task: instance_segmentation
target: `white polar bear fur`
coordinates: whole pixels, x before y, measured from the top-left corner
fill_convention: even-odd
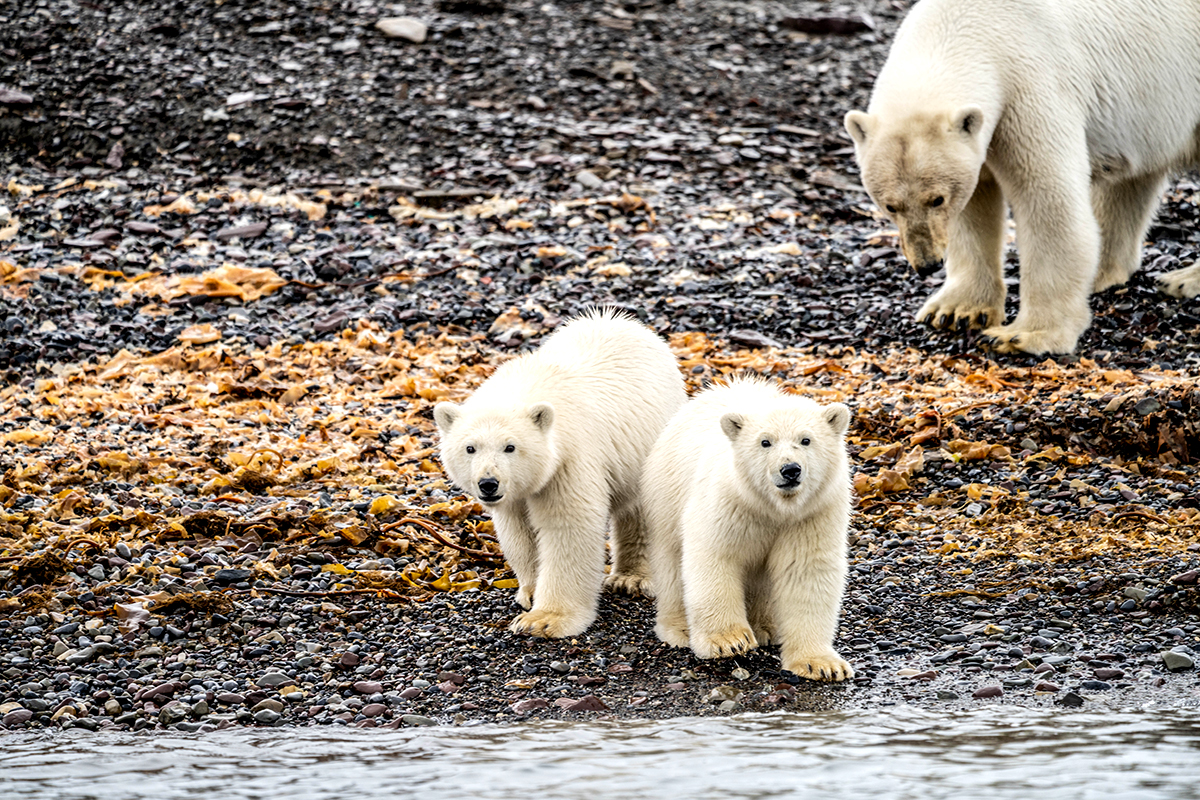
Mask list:
[[[851,507],[851,486],[844,438],[851,418],[845,404],[822,406],[809,399],[783,393],[777,386],[760,380],[743,379],[699,393],[669,422],[646,463],[642,495],[647,511],[650,556],[657,603],[656,634],[672,646],[690,646],[698,658],[728,657],[771,642],[781,643],[782,667],[806,678],[841,681],[853,676],[853,668],[834,651],[833,643],[847,571],[846,539]],[[791,462],[803,469],[798,487],[781,490],[781,467]]]
[[[937,325],[983,320],[984,333],[1000,351],[1022,350],[1037,354],[1071,352],[1090,322],[1089,293],[1124,283],[1140,263],[1140,247],[1170,173],[1200,164],[1200,3],[1193,0],[921,0],[906,17],[876,82],[867,114],[852,112],[846,116],[867,188],[881,207],[892,202],[878,195],[885,187],[871,185],[872,155],[895,136],[909,136],[904,168],[914,195],[939,162],[971,161],[975,175],[956,204],[949,196],[944,209],[951,214],[945,252],[946,282],[916,315]],[[1003,228],[1005,200],[1011,206],[1017,230],[1021,277],[1019,314],[1004,326]],[[972,110],[982,114],[982,124],[959,140],[956,153],[922,153],[919,130],[940,122],[952,126]],[[1160,288],[1177,296],[1200,296],[1200,264],[1165,275]],[[948,142],[954,130],[939,131]]]
[[[648,588],[644,525],[638,495],[643,464],[659,433],[687,397],[675,357],[662,339],[627,315],[599,311],[573,320],[551,335],[538,350],[503,364],[462,406],[440,402],[434,409],[441,436],[440,457],[452,481],[490,506],[499,543],[518,580],[517,602],[528,611],[515,618],[512,630],[550,638],[581,634],[595,620],[605,567],[605,527],[611,518],[613,529],[613,569],[608,583],[633,593]],[[488,502],[479,484],[484,478],[497,481],[499,500]]]

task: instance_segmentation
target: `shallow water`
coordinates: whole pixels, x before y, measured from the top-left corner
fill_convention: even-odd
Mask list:
[[[203,734],[0,734],[0,798],[139,800],[206,797],[303,800],[393,797],[558,798],[619,799],[828,797],[933,800],[940,798],[1082,798],[1146,800],[1200,797],[1200,713],[1141,711],[1102,713],[993,708],[953,716],[901,707],[879,711],[754,715],[662,721],[554,722],[393,730],[329,728],[240,730]]]

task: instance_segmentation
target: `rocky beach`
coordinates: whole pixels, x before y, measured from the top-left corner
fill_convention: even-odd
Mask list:
[[[969,332],[933,331],[911,317],[944,277],[919,278],[900,256],[896,233],[862,192],[842,114],[864,104],[907,2],[532,3],[509,0],[289,3],[29,3],[0,7],[0,596],[0,729],[209,730],[239,725],[409,726],[552,718],[652,718],[774,710],[868,709],[901,703],[948,712],[985,705],[1200,708],[1200,497],[1200,303],[1158,294],[1154,277],[1197,260],[1200,177],[1186,174],[1170,185],[1137,276],[1091,299],[1095,320],[1072,357],[993,356]],[[849,438],[857,503],[850,536],[850,576],[837,644],[858,674],[844,685],[816,684],[779,671],[777,649],[703,662],[654,638],[652,600],[605,595],[598,623],[578,638],[548,641],[509,634],[514,584],[482,508],[448,484],[437,459],[433,404],[466,396],[503,360],[536,344],[564,319],[599,304],[627,309],[669,340],[693,391],[722,376],[755,371],[820,400],[846,402],[855,414]],[[1008,248],[1009,316],[1016,310],[1016,251]]]

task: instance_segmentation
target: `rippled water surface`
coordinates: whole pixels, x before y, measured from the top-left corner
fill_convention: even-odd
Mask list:
[[[1091,798],[1147,800],[1200,797],[1200,714],[1180,712],[1075,713],[1000,707],[948,717],[904,707],[851,713],[789,714],[639,722],[547,723],[386,731],[336,728],[244,730],[192,735],[90,734],[73,731],[51,734],[0,734],[0,798],[100,798],[118,800],[190,798],[286,798],[297,800],[397,797],[484,797],[490,800],[560,798],[613,799],[838,797],[935,799],[940,798]]]

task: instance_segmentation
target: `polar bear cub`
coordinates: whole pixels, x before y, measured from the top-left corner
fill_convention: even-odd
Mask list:
[[[520,584],[515,601],[527,610],[512,622],[511,630],[551,638],[581,634],[595,620],[605,567],[605,528],[611,519],[613,530],[613,566],[609,584],[634,593],[648,588],[644,525],[638,493],[643,465],[658,435],[687,396],[675,357],[661,338],[629,316],[606,311],[575,318],[550,336],[538,350],[505,363],[461,406],[442,401],[433,410],[440,434],[440,457],[451,480],[491,509],[498,541]]]
[[[847,570],[847,534],[851,505],[851,487],[845,437],[852,415],[843,403],[823,406],[758,379],[741,379],[699,393],[673,418],[660,437],[646,464],[642,490],[649,526],[649,549],[657,602],[656,634],[672,646],[689,646],[699,658],[731,656],[768,643],[780,642],[783,667],[803,677],[838,681],[853,677],[853,668],[832,649]]]
[[[1169,175],[1200,164],[1200,4],[1192,0],[920,0],[906,17],[876,82],[867,112],[850,111],[844,123],[854,142],[864,184],[873,199],[897,225],[904,255],[921,274],[932,274],[945,262],[946,282],[916,314],[937,327],[979,326],[997,350],[1069,354],[1090,323],[1089,294],[1124,283],[1141,264],[1141,247]],[[1005,325],[1004,243],[1006,203],[1012,208],[1020,260],[1020,307],[1015,320]],[[1159,283],[1162,290],[1181,297],[1200,297],[1200,264],[1167,273]]]

